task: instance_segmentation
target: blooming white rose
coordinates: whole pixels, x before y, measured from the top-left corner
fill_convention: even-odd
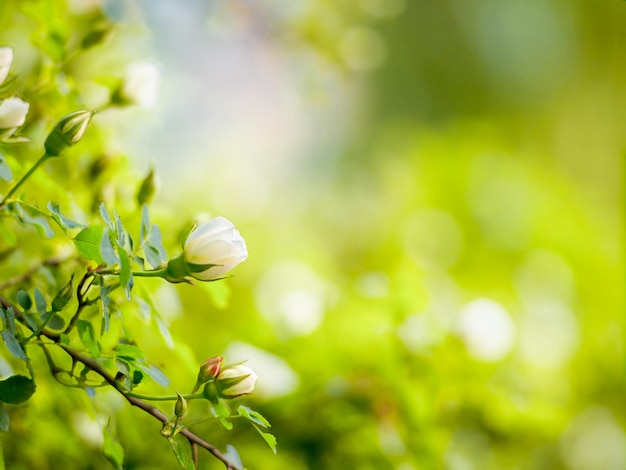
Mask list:
[[[129,103],[136,104],[144,108],[152,108],[156,103],[160,78],[160,72],[158,68],[155,64],[148,62],[142,62],[131,65],[127,71],[119,93],[122,99]]]
[[[219,278],[239,264],[247,259],[248,253],[245,241],[231,222],[223,217],[217,217],[195,229],[189,236],[184,245],[184,260],[188,273],[196,279],[207,281]]]
[[[2,46],[4,47],[0,47],[0,84],[2,84],[6,79],[10,70],[12,64],[13,58],[13,52],[12,48],[7,46]]]
[[[251,368],[242,364],[239,364],[222,370],[217,377],[217,383],[222,397],[227,398],[234,398],[251,393],[254,389],[258,376]]]
[[[23,125],[29,110],[29,103],[25,102],[17,97],[10,97],[3,100],[0,104],[0,129],[14,129]]]

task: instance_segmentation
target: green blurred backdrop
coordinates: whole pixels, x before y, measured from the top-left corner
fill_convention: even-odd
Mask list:
[[[100,77],[122,74],[129,63],[148,60],[161,67],[161,90],[155,108],[104,111],[95,119],[113,154],[129,156],[128,167],[142,175],[153,162],[163,188],[152,209],[172,249],[178,232],[191,220],[221,214],[234,221],[249,245],[250,257],[231,280],[197,287],[153,284],[155,306],[171,321],[172,345],[147,330],[142,345],[176,385],[193,382],[200,361],[221,353],[229,363],[247,359],[260,376],[257,394],[244,400],[271,420],[279,451],[275,457],[254,431],[244,427],[227,433],[211,421],[196,430],[220,448],[233,443],[250,469],[521,469],[616,470],[626,468],[624,345],[623,185],[624,181],[626,3],[576,0],[454,0],[168,1],[3,1],[0,6],[0,42],[15,46],[17,72],[28,73],[34,64],[32,42],[58,28],[72,30],[97,8],[117,26],[110,43],[90,52],[73,69],[86,106],[98,107]],[[82,392],[42,383],[31,403],[11,417],[15,432],[2,436],[7,469],[108,468],[99,452],[102,417],[111,412],[130,469],[173,468],[175,463],[157,425],[111,393],[99,393],[93,401]],[[24,7],[49,8],[55,16],[39,24],[23,16]],[[221,468],[218,462],[203,455],[201,469]]]

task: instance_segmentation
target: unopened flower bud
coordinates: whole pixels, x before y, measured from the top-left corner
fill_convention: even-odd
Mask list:
[[[7,46],[2,46],[4,47],[0,47],[0,84],[2,84],[6,79],[12,65],[13,57],[13,52],[12,48]]]
[[[241,364],[223,369],[217,377],[217,384],[220,394],[224,398],[235,398],[246,394],[250,394],[254,389],[255,384],[258,378],[257,374],[249,367],[242,364]]]
[[[202,385],[217,377],[220,372],[223,358],[220,356],[215,356],[204,361],[201,365],[199,370],[196,384],[194,387],[193,392],[197,391],[200,387]]]
[[[44,145],[47,155],[51,157],[57,156],[80,140],[83,136],[92,118],[94,111],[81,110],[67,115],[60,120],[48,136]]]
[[[188,409],[188,404],[185,398],[177,392],[178,399],[175,405],[175,415],[178,419],[182,419],[186,414]]]

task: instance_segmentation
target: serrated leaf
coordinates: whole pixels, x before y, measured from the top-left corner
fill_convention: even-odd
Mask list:
[[[84,320],[78,320],[77,324],[76,324],[79,336],[82,343],[87,349],[93,357],[98,358],[101,354],[101,348],[100,344],[97,339],[95,333],[92,323],[88,321]]]
[[[240,416],[244,417],[252,422],[265,428],[271,427],[269,421],[258,412],[255,411],[244,405],[240,405],[237,410]]]
[[[3,404],[4,403],[0,403],[0,431],[7,432],[9,431],[10,425],[10,418],[8,413],[6,409]]]
[[[157,383],[166,389],[169,385],[170,380],[160,369],[153,365],[148,366],[142,365],[137,366],[143,371]]]
[[[104,228],[99,226],[90,226],[78,233],[74,240],[74,244],[82,257],[94,261],[100,265],[105,265],[107,264],[101,253],[101,249],[100,249],[103,239],[106,234]]]
[[[0,401],[11,404],[19,404],[28,400],[34,393],[36,389],[36,386],[33,380],[21,375],[14,375],[4,380],[0,381]]]
[[[0,333],[10,353],[16,358],[25,361],[29,361],[24,350],[13,334],[9,330],[5,330]]]
[[[116,469],[122,469],[124,461],[124,450],[120,443],[118,442],[112,434],[110,428],[110,424],[104,428],[103,433],[103,454]]]
[[[212,415],[216,417],[225,429],[230,430],[233,428],[233,425],[228,419],[231,415],[229,408],[224,404],[222,400],[217,400],[216,402],[212,402],[212,405],[210,409]]]
[[[115,210],[114,212],[115,224],[116,228],[117,240],[116,239],[117,244],[121,247],[126,248],[127,241],[128,241],[126,232],[121,220],[121,219]]]
[[[86,225],[76,222],[64,216],[60,211],[59,205],[53,202],[48,202],[47,207],[49,211],[52,215],[55,220],[63,227],[67,229],[81,228],[85,228]]]
[[[101,217],[103,220],[107,225],[111,231],[112,231],[116,230],[112,222],[105,205],[102,201],[99,206],[99,210]]]
[[[17,294],[17,300],[20,306],[26,311],[30,310],[32,306],[32,300],[30,296],[27,292],[23,290],[19,290]]]
[[[21,217],[24,223],[28,223],[34,225],[37,229],[44,237],[49,238],[53,237],[54,233],[50,226],[47,218],[42,215],[38,215],[32,216],[26,212],[22,210]]]
[[[45,298],[41,292],[36,288],[34,290],[34,295],[35,305],[38,313],[43,314],[46,312],[47,308],[47,302]]]
[[[146,241],[143,248],[146,260],[151,267],[155,269],[159,267],[162,261],[161,255],[159,252],[159,250],[152,245]]]
[[[6,157],[2,154],[0,154],[0,178],[5,181],[10,181],[14,178],[13,177],[12,171],[6,160]]]
[[[188,452],[186,452],[182,446],[172,438],[168,438],[168,440],[176,458],[179,465],[181,469],[186,470],[195,470],[195,466],[192,458]]]
[[[105,286],[101,285],[100,290],[100,296],[102,307],[102,315],[101,334],[108,332],[109,328],[110,320],[110,303],[111,299],[109,295],[112,289],[110,286]],[[99,282],[102,282],[101,277]]]

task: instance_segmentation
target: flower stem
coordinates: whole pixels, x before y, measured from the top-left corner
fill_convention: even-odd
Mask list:
[[[6,196],[0,202],[0,209],[6,205],[7,201],[21,186],[37,169],[42,163],[50,157],[47,153],[44,153],[36,163],[29,169],[27,173],[23,175],[21,179],[16,183]]]
[[[178,395],[160,396],[153,396],[140,394],[132,392],[126,392],[127,395],[140,399],[144,400],[153,401],[174,401],[178,400]],[[180,395],[186,400],[190,400],[194,399],[203,398],[203,393],[196,393],[194,394]]]
[[[167,268],[162,268],[164,269],[160,269],[149,271],[133,271],[132,274],[135,277],[159,277],[163,278],[166,277],[167,273]]]

